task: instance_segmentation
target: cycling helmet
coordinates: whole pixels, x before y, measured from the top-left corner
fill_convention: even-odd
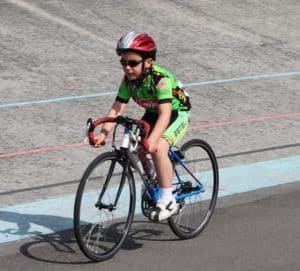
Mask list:
[[[120,54],[127,51],[134,51],[139,53],[145,58],[149,57],[155,60],[156,54],[156,45],[154,41],[148,34],[133,31],[126,34],[118,40],[116,51],[118,55],[122,55]]]

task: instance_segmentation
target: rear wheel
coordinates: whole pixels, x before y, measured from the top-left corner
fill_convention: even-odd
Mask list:
[[[199,139],[195,139],[185,143],[180,150],[184,157],[182,161],[196,178],[202,185],[202,189],[195,180],[192,175],[187,172],[181,164],[175,164],[175,182],[176,190],[179,191],[177,195],[177,201],[180,207],[179,213],[176,215],[168,219],[169,224],[173,232],[182,239],[188,239],[193,238],[200,234],[207,225],[213,213],[216,204],[217,198],[219,181],[217,160],[211,147],[206,142]],[[177,181],[180,177],[181,182]]]
[[[124,164],[119,155],[114,152],[108,152],[99,156],[89,165],[80,182],[76,196],[74,210],[74,225],[75,235],[80,248],[87,257],[95,261],[101,261],[111,258],[120,248],[125,239],[128,234],[133,218],[135,206],[135,188],[132,171],[124,171]]]

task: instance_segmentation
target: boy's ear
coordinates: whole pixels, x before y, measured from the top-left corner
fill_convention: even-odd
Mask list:
[[[153,59],[151,58],[147,58],[145,61],[145,68],[150,68],[153,64]]]

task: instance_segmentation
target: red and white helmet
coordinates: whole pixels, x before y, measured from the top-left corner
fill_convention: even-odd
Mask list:
[[[144,57],[150,57],[154,59],[155,61],[156,54],[157,48],[156,50],[156,45],[154,41],[148,34],[133,31],[126,34],[118,40],[116,51],[118,55],[122,55],[120,54],[127,51],[135,51],[139,53]]]

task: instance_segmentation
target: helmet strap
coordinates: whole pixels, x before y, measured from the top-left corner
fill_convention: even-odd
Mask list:
[[[138,86],[142,84],[145,80],[145,78],[149,75],[151,68],[152,67],[145,69],[145,60],[147,59],[143,58],[142,67],[142,69],[141,73],[137,79],[133,81],[129,81],[136,86]]]

